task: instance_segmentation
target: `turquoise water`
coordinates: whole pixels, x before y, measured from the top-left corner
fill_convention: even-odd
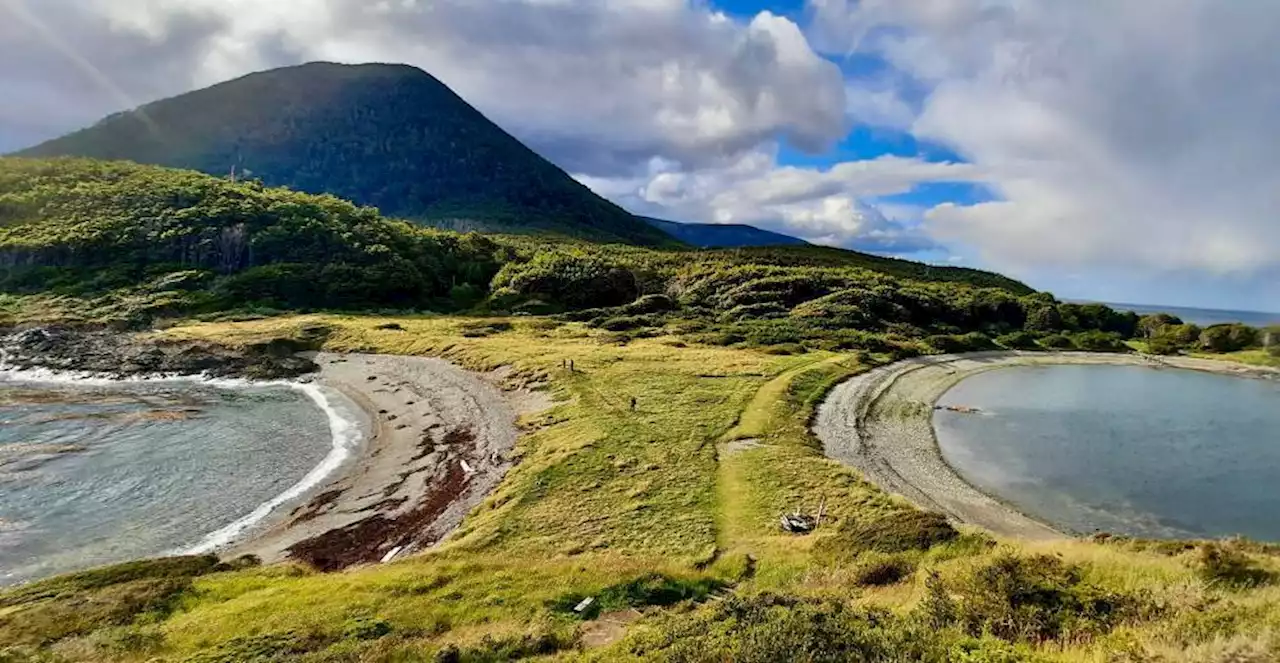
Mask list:
[[[0,381],[0,585],[101,564],[212,546],[226,541],[266,515],[259,508],[298,484],[333,454],[335,439],[325,412],[305,391],[287,386],[229,388],[189,382],[75,385],[40,384]]]
[[[982,415],[937,411],[934,420],[943,457],[970,483],[1057,527],[1080,533],[1103,531],[1145,537],[1180,538],[1244,535],[1258,540],[1280,540],[1280,382],[1246,379],[1189,371],[1128,366],[1045,366],[1001,368],[965,379],[943,397],[941,404],[978,407]]]

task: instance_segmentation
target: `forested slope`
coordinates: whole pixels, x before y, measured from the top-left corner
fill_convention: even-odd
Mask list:
[[[383,218],[374,210],[334,198],[267,188],[256,182],[234,182],[189,171],[83,159],[36,160],[0,158],[0,286],[11,292],[97,293],[122,288],[184,294],[182,306],[192,309],[229,306],[268,300],[284,305],[350,308],[386,306],[421,307],[457,296],[470,286],[479,296],[498,267],[495,244],[479,236],[435,231]]]
[[[242,310],[381,310],[562,315],[631,338],[675,330],[697,343],[757,347],[792,352],[806,348],[857,349],[903,355],[1005,346],[1124,350],[1123,340],[1147,333],[1136,316],[1098,305],[1069,305],[998,274],[971,269],[938,267],[840,250],[808,246],[709,250],[668,250],[511,236],[462,235],[389,219],[345,201],[192,172],[121,162],[0,158],[0,291],[15,296],[60,297],[58,307],[72,307],[79,319],[123,319],[132,325],[151,325],[156,319]],[[26,308],[34,317],[55,315],[47,303]]]

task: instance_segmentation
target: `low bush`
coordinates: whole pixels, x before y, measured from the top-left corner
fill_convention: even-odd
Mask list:
[[[185,659],[185,663],[240,663],[246,661],[273,661],[294,660],[299,656],[323,650],[337,641],[337,638],[317,631],[305,631],[291,630],[283,632],[264,633],[250,636],[241,636],[225,641]]]
[[[936,573],[927,580],[927,594],[917,612],[933,628],[957,627],[973,637],[988,634],[1011,641],[1081,640],[1104,634],[1124,622],[1154,616],[1157,611],[1149,602],[1138,597],[1110,591],[1084,581],[1082,569],[1051,555],[1021,556],[1006,554],[952,582],[944,582]]]
[[[925,343],[936,352],[940,354],[949,354],[966,352],[969,349],[959,335],[933,335],[924,339]]]
[[[1072,337],[1073,345],[1082,350],[1094,352],[1124,352],[1129,349],[1120,335],[1114,333],[1097,331],[1089,331],[1076,334]]]
[[[139,560],[66,574],[20,586],[0,594],[0,608],[43,599],[67,597],[133,581],[152,579],[185,579],[216,571],[220,560],[214,555],[181,556],[147,560]]]
[[[920,621],[897,616],[885,610],[855,608],[840,600],[796,597],[767,593],[747,597],[733,596],[690,613],[659,615],[646,629],[637,629],[619,644],[619,657],[682,663],[730,661],[737,663],[773,663],[779,661],[803,661],[811,663],[926,661],[961,661],[989,663],[1010,663],[1040,660],[1025,646],[1013,645],[987,637],[971,638],[954,629],[933,630]]]
[[[767,354],[774,355],[790,355],[803,354],[806,350],[805,346],[797,343],[782,343],[784,344],[773,345],[765,347],[763,351]]]
[[[873,519],[850,519],[843,522],[835,535],[818,543],[818,551],[838,557],[851,557],[864,552],[896,553],[927,550],[937,545],[954,540],[960,533],[940,514],[913,509],[901,509]]]
[[[593,619],[601,613],[642,606],[667,606],[689,600],[703,600],[713,592],[725,586],[722,581],[712,578],[680,579],[652,572],[629,581],[606,587],[592,594],[573,592],[562,595],[551,602],[550,608],[557,612],[572,614],[585,619]],[[575,612],[574,608],[589,596],[593,602],[581,612]]]
[[[1197,562],[1197,570],[1199,575],[1206,583],[1237,588],[1247,588],[1270,584],[1274,579],[1273,573],[1261,567],[1234,542],[1229,541],[1222,543],[1206,543],[1200,547]]]
[[[603,318],[598,318],[588,323],[593,327],[616,332],[627,331],[649,327],[663,327],[664,321],[660,316],[648,315],[632,315]]]
[[[83,635],[103,628],[126,626],[145,615],[157,618],[167,615],[190,588],[194,577],[222,569],[215,555],[137,561],[70,574],[34,583],[0,594],[0,643],[46,646],[69,637]],[[3,611],[7,607],[18,607],[15,611]]]
[[[620,312],[629,315],[637,315],[668,312],[676,309],[676,304],[668,296],[660,294],[649,294],[641,297],[631,303],[619,308]]]
[[[883,557],[873,557],[862,562],[855,569],[853,578],[855,583],[862,586],[886,586],[898,583],[912,575],[915,571],[915,564],[900,556],[885,556]]]
[[[1039,348],[1036,336],[1028,332],[1014,332],[1002,335],[996,338],[996,343],[1005,348],[1013,350],[1034,350]]]
[[[1040,340],[1040,345],[1050,349],[1067,350],[1075,348],[1075,344],[1071,338],[1062,334],[1052,334],[1045,337]]]
[[[1215,325],[1205,328],[1201,333],[1198,340],[1200,348],[1206,351],[1224,353],[1242,350],[1255,345],[1259,342],[1259,330],[1245,325],[1236,323]]]
[[[487,635],[476,645],[464,647],[449,645],[437,651],[432,660],[436,663],[497,663],[551,655],[574,646],[574,640],[553,633],[535,634],[502,638],[496,638]]]
[[[979,332],[971,332],[963,335],[937,335],[926,337],[925,342],[936,351],[943,354],[984,351],[995,349],[996,345],[985,335]]]
[[[1147,351],[1152,354],[1161,355],[1175,355],[1180,353],[1183,347],[1173,339],[1167,336],[1157,336],[1148,340],[1147,347]]]
[[[514,327],[509,322],[501,321],[474,321],[465,323],[461,327],[460,332],[462,336],[469,338],[481,338],[508,331]]]

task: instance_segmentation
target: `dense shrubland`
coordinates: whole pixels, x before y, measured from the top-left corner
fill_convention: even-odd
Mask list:
[[[0,159],[0,292],[31,297],[46,316],[70,310],[69,317],[147,326],[158,319],[239,311],[274,313],[293,310],[417,311],[560,315],[614,333],[618,340],[673,332],[694,343],[765,348],[774,353],[857,349],[894,356],[1001,349],[1128,351],[1131,339],[1144,340],[1153,353],[1230,352],[1261,346],[1274,336],[1239,324],[1200,329],[1170,316],[1140,317],[1101,305],[1065,303],[998,274],[963,268],[938,267],[821,247],[782,247],[704,251],[593,244],[561,239],[450,233],[393,220],[330,196],[315,196],[194,173],[119,162]],[[23,308],[10,297],[4,308]]]
[[[1138,332],[1146,341],[1149,351],[1155,354],[1171,355],[1185,352],[1230,353],[1258,348],[1266,349],[1272,357],[1280,357],[1280,327],[1259,329],[1238,323],[1218,324],[1202,328],[1193,324],[1188,324],[1173,316],[1166,314],[1157,314],[1142,317]]]
[[[287,308],[355,308],[448,306],[474,303],[498,268],[497,245],[482,236],[436,232],[380,217],[376,212],[327,196],[311,196],[249,182],[233,182],[189,172],[83,160],[36,161],[7,159],[0,163],[0,287],[11,293],[55,293],[82,297],[107,294],[152,295],[178,314],[258,304]]]

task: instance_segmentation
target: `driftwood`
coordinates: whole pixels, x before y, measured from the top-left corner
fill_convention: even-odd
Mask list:
[[[780,526],[783,531],[799,534],[807,534],[812,532],[820,526],[825,515],[825,495],[821,500],[816,517],[802,512],[799,506],[791,513],[783,513],[780,517]]]
[[[809,515],[797,513],[791,514],[783,514],[781,517],[781,528],[785,531],[800,534],[806,534],[812,532],[817,526],[816,519]]]
[[[981,414],[982,410],[978,408],[960,405],[935,405],[934,410],[943,410],[957,413],[968,414]]]

